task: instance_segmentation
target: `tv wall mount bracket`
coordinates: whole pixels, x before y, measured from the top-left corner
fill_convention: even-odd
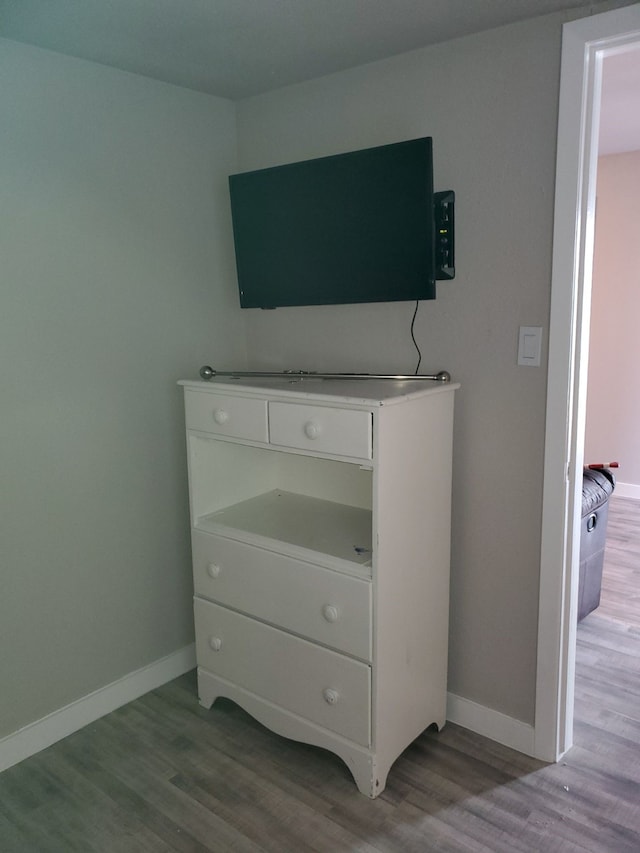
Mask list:
[[[288,370],[279,372],[261,371],[218,371],[206,365],[201,367],[199,373],[201,378],[206,381],[211,381],[218,377],[224,377],[241,379],[246,378],[274,378],[288,380],[292,382],[308,379],[357,380],[388,380],[403,381],[426,380],[447,383],[451,381],[451,376],[445,369],[434,374],[385,374],[363,373],[325,373],[299,370]]]

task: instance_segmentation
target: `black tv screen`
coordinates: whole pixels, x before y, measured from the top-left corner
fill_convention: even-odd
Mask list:
[[[251,308],[434,299],[435,295],[432,139],[429,137],[233,175],[229,179],[237,271],[241,307]]]

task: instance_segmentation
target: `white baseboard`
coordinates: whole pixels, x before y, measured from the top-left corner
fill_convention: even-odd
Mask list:
[[[196,664],[194,643],[95,691],[0,740],[0,772],[35,754],[105,715],[151,691],[194,668]],[[534,727],[457,695],[448,693],[447,720],[528,755],[534,756]]]
[[[614,495],[616,496],[640,500],[640,485],[627,483],[624,483],[617,481],[615,486]]]
[[[194,643],[129,674],[89,694],[0,740],[0,772],[31,756],[116,709],[194,668],[196,664]]]
[[[454,694],[448,692],[447,701],[447,720],[513,749],[530,756],[535,756],[535,743],[534,734],[535,730],[533,726]]]

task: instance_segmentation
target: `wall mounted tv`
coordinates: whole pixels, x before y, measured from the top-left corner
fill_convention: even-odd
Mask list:
[[[454,277],[453,229],[454,193],[433,193],[432,138],[424,138],[233,175],[229,179],[236,261],[241,307],[252,308],[435,299],[437,279]]]

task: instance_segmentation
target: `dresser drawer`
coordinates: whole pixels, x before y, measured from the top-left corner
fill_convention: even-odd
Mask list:
[[[196,392],[187,389],[185,393],[186,423],[187,429],[203,431],[221,436],[264,442],[268,442],[267,409],[267,400]]]
[[[196,651],[199,666],[246,689],[261,697],[364,746],[370,744],[370,724],[371,672],[369,666],[202,599],[195,599]]]
[[[297,448],[342,456],[371,459],[372,453],[372,413],[365,411],[273,402],[269,404],[269,426],[270,442],[275,445]]]
[[[192,536],[195,593],[306,637],[365,660],[371,660],[371,583],[366,581],[223,537],[194,530]]]

